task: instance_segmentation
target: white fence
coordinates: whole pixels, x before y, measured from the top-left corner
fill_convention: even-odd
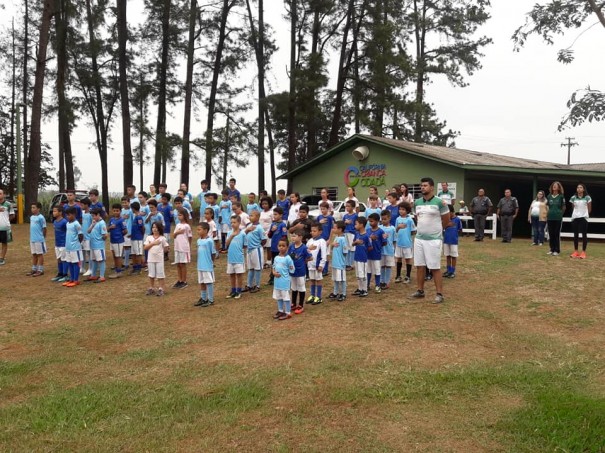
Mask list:
[[[491,236],[494,241],[497,237],[497,226],[498,222],[496,213],[486,217],[486,226],[484,232],[486,236]],[[473,221],[473,216],[458,216],[462,222],[463,226],[463,230],[462,230],[464,234],[475,234],[475,228],[467,228],[469,221]]]

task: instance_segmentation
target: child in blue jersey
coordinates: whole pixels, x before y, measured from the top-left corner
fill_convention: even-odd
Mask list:
[[[446,256],[447,266],[447,270],[442,276],[446,278],[455,278],[456,268],[458,255],[458,249],[459,235],[462,231],[462,222],[455,214],[453,206],[449,204],[450,216],[450,221],[447,227],[444,231],[443,248],[445,258]]]
[[[197,246],[198,251],[197,259],[198,282],[200,285],[200,298],[193,306],[206,307],[214,305],[214,283],[215,279],[214,272],[214,261],[217,256],[213,238],[209,237],[209,225],[205,222],[198,224],[197,231],[198,235]]]
[[[311,255],[311,260],[307,262],[310,285],[310,298],[306,301],[312,305],[322,304],[323,274],[323,270],[327,263],[327,245],[326,241],[322,236],[322,227],[318,224],[313,224],[311,228],[311,239],[308,240],[306,246]]]
[[[291,204],[290,199],[286,197],[286,193],[285,190],[282,189],[278,190],[277,195],[276,206],[279,207],[283,210],[283,214],[282,216],[284,220],[288,219],[289,215],[289,212]]]
[[[68,280],[68,266],[64,259],[67,221],[63,216],[63,206],[55,206],[53,209],[53,226],[55,234],[55,254],[58,265],[58,274],[50,281],[57,282],[64,282]]]
[[[240,229],[241,219],[238,215],[231,216],[231,230],[226,242],[227,252],[227,273],[230,277],[231,291],[227,297],[237,299],[241,298],[243,276],[245,271],[244,251],[246,247],[246,233]]]
[[[393,268],[395,265],[395,233],[396,235],[395,227],[390,224],[390,212],[384,209],[381,213],[381,229],[383,230],[385,238],[385,243],[382,249],[381,264],[381,287],[383,290],[389,288]]]
[[[382,247],[386,242],[386,238],[384,232],[379,226],[380,220],[379,214],[373,213],[367,218],[370,227],[367,233],[370,239],[371,244],[368,250],[368,287],[371,282],[371,276],[375,275],[375,292],[379,293],[382,291],[381,280],[381,269]]]
[[[343,221],[337,221],[334,226],[333,233],[333,239],[331,244],[332,252],[332,278],[334,285],[334,289],[328,297],[331,299],[335,299],[340,302],[344,301],[346,298],[346,258],[348,251],[348,245],[345,236],[345,230],[346,226]]]
[[[411,277],[413,253],[413,248],[412,235],[416,230],[415,223],[410,215],[412,208],[410,202],[404,201],[399,204],[399,215],[396,221],[395,229],[396,231],[396,246],[395,250],[396,268],[396,277],[395,282],[398,283],[402,282],[401,273],[404,259],[406,264],[406,277],[402,281],[408,285],[411,281]]]
[[[353,243],[355,246],[354,258],[355,272],[358,282],[358,289],[352,294],[357,296],[364,297],[368,297],[368,251],[371,246],[371,242],[369,236],[366,232],[367,219],[364,217],[358,217],[355,222],[355,229],[356,231]]]
[[[232,214],[232,204],[229,198],[229,190],[225,189],[221,192],[222,198],[219,205],[219,216],[218,218],[220,226],[220,237],[221,247],[220,249],[221,253],[226,253],[226,239],[230,229],[230,221]]]
[[[347,247],[349,251],[347,258],[347,270],[353,270],[353,261],[355,246],[353,243],[356,231],[355,226],[355,222],[359,216],[355,210],[356,204],[355,200],[348,200],[345,204],[346,213],[343,216],[343,220],[345,224],[345,236],[347,240]]]
[[[82,212],[80,204],[76,200],[76,194],[74,189],[67,189],[66,191],[67,203],[63,206],[64,210],[68,207],[72,207],[76,210],[76,214],[75,218],[81,225],[82,217]]]
[[[187,222],[191,221],[192,219],[191,211],[184,205],[185,200],[180,196],[176,196],[173,201],[172,218],[174,225],[179,225],[179,208],[185,209],[186,213],[186,218]]]
[[[122,196],[121,199],[121,216],[124,221],[125,227],[127,232],[124,238],[123,249],[123,262],[124,270],[128,268],[130,264],[131,246],[131,233],[133,216],[130,207],[130,198],[127,196]]]
[[[261,209],[259,205],[256,201],[256,197],[255,193],[251,192],[248,196],[248,202],[246,206],[246,211],[249,216],[250,216],[253,211],[258,211],[259,213]]]
[[[292,241],[288,250],[288,254],[292,259],[294,263],[295,269],[291,276],[292,302],[295,314],[300,314],[304,312],[304,305],[306,293],[305,279],[307,268],[307,263],[311,258],[306,246],[303,242],[303,230],[297,230],[291,233]]]
[[[160,202],[158,205],[158,211],[163,215],[164,219],[164,228],[163,233],[169,244],[170,242],[171,226],[173,213],[172,209],[172,205],[170,203],[171,198],[171,194],[166,192],[161,195]],[[164,258],[165,261],[168,261],[168,252],[166,252]]]
[[[45,240],[46,236],[46,221],[43,215],[40,213],[42,206],[40,202],[36,202],[31,204],[30,229],[30,249],[32,256],[32,270],[25,275],[36,277],[44,274],[44,255],[46,252],[46,244]]]
[[[387,195],[387,199],[388,203],[384,208],[390,212],[391,216],[390,222],[392,226],[396,226],[396,222],[399,215],[398,195],[396,192],[392,192]]]
[[[143,245],[145,237],[145,224],[144,217],[140,210],[140,205],[138,201],[130,205],[132,213],[131,238],[131,254],[133,257],[133,268],[130,275],[137,275],[141,274],[143,264],[144,250]]]
[[[249,291],[252,293],[258,292],[260,288],[261,275],[264,263],[263,250],[263,246],[266,241],[264,231],[259,222],[260,216],[260,211],[252,210],[250,216],[250,225],[244,230],[247,237],[247,263],[248,273],[247,284],[243,292]]]
[[[201,190],[199,194],[197,196],[198,201],[200,204],[200,218],[203,218],[203,214],[205,209],[206,209],[207,205],[205,197],[209,190],[209,185],[208,181],[204,179],[200,182]]]
[[[334,219],[330,212],[330,204],[327,202],[321,202],[319,206],[321,214],[317,217],[317,221],[322,229],[321,237],[325,240],[328,247],[326,259],[326,263],[323,272],[323,276],[327,275],[329,267],[330,250],[329,243],[330,238],[334,224]],[[325,188],[322,192],[325,192]]]
[[[277,302],[278,310],[272,318],[282,321],[292,318],[290,294],[291,279],[290,274],[295,271],[294,263],[291,257],[287,254],[288,250],[288,244],[287,237],[283,236],[279,240],[277,245],[279,253],[272,258],[272,275],[274,282],[273,297]]]
[[[377,195],[375,194],[371,194],[368,198],[369,203],[369,207],[366,209],[365,214],[368,219],[371,214],[375,213],[379,215],[379,217],[382,211],[382,210],[378,203],[379,199]]]
[[[193,209],[191,204],[188,198],[187,197],[187,193],[184,189],[179,189],[177,192],[177,197],[174,198],[176,202],[176,198],[180,197],[182,200],[182,207],[188,211],[190,220],[193,218],[192,215]]]
[[[106,281],[105,276],[106,266],[105,243],[107,236],[107,228],[106,223],[103,218],[104,211],[99,208],[95,208],[91,210],[92,222],[88,229],[88,233],[90,242],[91,268],[91,274],[86,280],[96,283],[101,283]],[[98,270],[99,276],[96,275]]]
[[[272,222],[267,235],[270,240],[270,248],[272,260],[279,255],[279,241],[284,237],[287,243],[287,225],[283,218],[284,213],[282,208],[278,206],[273,208],[273,222]],[[272,285],[274,281],[274,274],[272,271],[268,284]]]
[[[112,216],[109,221],[108,229],[110,238],[110,247],[114,260],[115,273],[110,275],[109,278],[113,279],[122,277],[122,258],[124,251],[124,238],[127,233],[127,229],[124,220],[121,216],[121,205],[115,202],[112,206]]]
[[[64,251],[65,260],[68,265],[70,275],[69,280],[61,284],[66,287],[74,287],[79,285],[80,264],[82,260],[82,251],[81,242],[83,239],[83,234],[81,225],[76,219],[77,210],[73,207],[69,207],[65,209],[66,218],[68,222],[66,228],[65,253]]]
[[[89,228],[92,223],[92,217],[90,210],[91,201],[87,198],[83,198],[80,202],[82,210],[82,220],[81,225],[84,238],[81,244],[83,256],[83,262],[81,267],[81,271],[86,277],[91,275],[91,254],[90,239],[88,231]]]

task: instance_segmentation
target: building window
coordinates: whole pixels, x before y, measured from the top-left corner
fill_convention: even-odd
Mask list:
[[[314,187],[312,190],[314,195],[320,196],[323,189],[326,188],[328,192],[328,199],[334,201],[338,199],[338,187]]]
[[[421,189],[420,188],[420,184],[409,184],[408,187],[408,193],[412,195],[414,199],[416,199],[422,197]]]

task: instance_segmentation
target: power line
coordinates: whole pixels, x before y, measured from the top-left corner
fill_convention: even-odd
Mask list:
[[[571,141],[576,139],[571,137],[566,137],[567,141],[567,143],[561,143],[561,147],[566,147],[568,148],[567,159],[567,165],[570,165],[570,156],[571,148],[578,145],[578,143],[577,142],[573,142]]]

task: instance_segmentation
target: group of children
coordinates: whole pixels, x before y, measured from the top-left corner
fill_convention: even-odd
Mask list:
[[[412,205],[408,202],[391,203],[384,209],[376,207],[375,194],[369,197],[370,206],[364,217],[358,212],[356,201],[348,200],[342,221],[335,221],[331,212],[331,205],[326,199],[320,203],[320,214],[314,221],[308,217],[308,207],[300,202],[300,196],[295,193],[288,200],[281,189],[274,207],[270,197],[262,197],[257,204],[255,195],[250,193],[246,210],[229,189],[224,189],[218,202],[218,194],[203,192],[204,203],[199,207],[203,218],[197,227],[197,267],[200,297],[193,305],[203,307],[214,305],[215,262],[221,253],[227,254],[226,272],[229,276],[230,288],[227,298],[239,299],[244,292],[260,292],[262,269],[270,269],[269,285],[273,285],[273,295],[278,307],[274,319],[285,320],[304,311],[305,303],[316,305],[323,303],[323,279],[331,270],[333,286],[327,298],[342,302],[347,298],[347,271],[354,271],[358,288],[351,294],[367,298],[374,275],[374,291],[379,293],[389,288],[395,267],[395,282],[410,283],[413,257],[413,235],[416,229],[412,214]],[[171,238],[174,242],[174,260],[177,270],[177,281],[172,287],[178,290],[187,287],[187,270],[192,250],[191,208],[184,189],[170,204],[171,196],[160,184],[160,193],[153,199],[144,191],[134,197],[134,186],[130,186],[121,202],[111,205],[111,215],[108,219],[102,206],[85,198],[76,203],[74,192],[69,192],[67,205],[53,207],[55,244],[58,272],[52,280],[70,288],[79,285],[79,275],[83,274],[88,282],[105,283],[106,264],[105,243],[108,236],[115,270],[108,278],[120,278],[132,264],[131,275],[138,275],[145,266],[150,280],[146,295],[164,296],[165,269]],[[31,206],[31,234],[32,270],[27,274],[36,277],[44,274],[43,259],[45,252],[46,225],[39,202]],[[462,225],[452,212],[452,220],[444,235],[448,269],[444,276],[453,278],[455,274],[458,235]],[[307,280],[310,292],[307,299]]]

